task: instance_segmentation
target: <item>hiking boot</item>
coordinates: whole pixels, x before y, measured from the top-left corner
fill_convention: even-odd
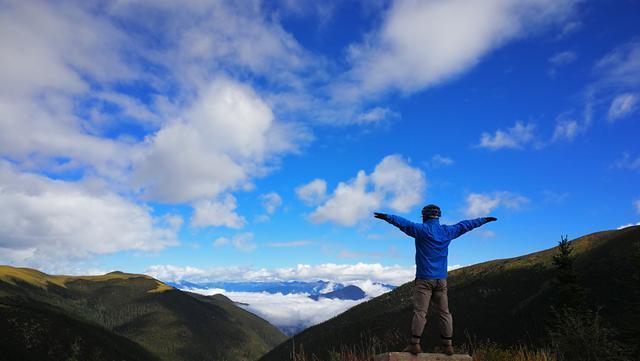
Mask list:
[[[408,352],[415,355],[416,355],[423,352],[422,351],[420,344],[418,344],[410,343],[408,346],[403,349],[403,352]]]
[[[447,355],[452,355],[454,354],[454,350],[452,345],[444,345],[442,346],[443,350],[443,353]]]

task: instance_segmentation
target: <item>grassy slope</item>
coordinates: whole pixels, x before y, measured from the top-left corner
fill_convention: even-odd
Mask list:
[[[454,317],[455,343],[463,342],[466,334],[483,339],[490,339],[504,345],[539,342],[545,333],[545,326],[553,295],[553,274],[552,257],[557,251],[557,247],[548,250],[510,259],[496,260],[463,268],[449,273],[449,293],[450,307]],[[411,282],[386,294],[361,304],[326,322],[308,329],[295,337],[296,350],[303,348],[307,355],[315,354],[325,360],[327,351],[345,348],[365,348],[374,345],[389,350],[398,349],[406,342],[411,314]],[[601,313],[614,325],[623,325],[627,311],[621,307],[621,300],[628,299],[631,291],[624,279],[631,271],[634,266],[629,256],[634,242],[640,241],[640,227],[630,227],[622,230],[601,232],[582,237],[572,242],[577,256],[576,267],[581,277],[580,281],[589,291],[588,303],[602,307]],[[423,348],[432,348],[438,339],[437,322],[435,316],[430,314],[423,341]],[[263,361],[277,361],[290,359],[292,341],[280,345],[262,358]]]
[[[7,319],[13,314],[22,314],[25,322],[37,322],[39,311],[70,319],[76,323],[69,329],[70,339],[84,327],[99,329],[114,336],[121,335],[137,343],[157,357],[167,360],[222,360],[226,359],[243,360],[254,360],[285,339],[283,334],[265,321],[245,311],[224,298],[195,296],[172,288],[148,276],[114,272],[101,276],[76,277],[64,276],[52,276],[33,270],[0,265],[0,318]],[[37,338],[47,334],[37,333],[33,337]],[[33,320],[27,319],[29,314],[33,314]]]

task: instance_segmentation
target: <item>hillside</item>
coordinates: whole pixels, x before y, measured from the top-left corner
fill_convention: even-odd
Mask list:
[[[175,359],[188,360],[254,360],[285,339],[282,333],[262,319],[240,308],[224,297],[208,297],[182,292],[148,276],[115,272],[100,276],[52,276],[31,269],[0,266],[0,322],[4,341],[0,349],[14,360],[38,360],[47,358],[99,360],[125,359],[130,360]]]
[[[473,339],[488,339],[506,346],[519,343],[536,344],[544,337],[552,299],[554,295],[552,257],[558,250],[554,248],[519,257],[491,261],[459,269],[449,273],[449,303],[454,319],[454,343],[463,343],[467,334]],[[370,347],[375,344],[383,350],[397,350],[404,346],[408,334],[412,308],[411,303],[411,283],[407,283],[393,291],[361,304],[332,319],[303,331],[294,338],[297,351],[303,349],[308,356],[314,354],[322,360],[328,357],[328,352],[334,350]],[[632,290],[627,277],[640,267],[632,258],[634,244],[640,242],[640,226],[614,231],[608,231],[591,234],[572,241],[576,258],[575,266],[580,276],[580,282],[588,291],[588,299],[591,305],[601,307],[601,313],[606,321],[624,331],[631,311],[624,307],[622,300],[629,300],[632,296]],[[264,361],[277,361],[289,359],[293,342],[289,341],[280,345],[259,360]],[[434,315],[430,315],[423,340],[423,348],[432,349],[439,339]]]

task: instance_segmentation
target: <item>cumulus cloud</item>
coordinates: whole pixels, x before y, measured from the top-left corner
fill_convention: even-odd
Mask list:
[[[295,139],[296,135],[281,131],[270,108],[251,88],[227,79],[218,79],[209,85],[195,102],[185,113],[184,117],[168,125],[147,139],[147,147],[143,155],[135,165],[134,179],[147,197],[171,203],[185,202],[216,197],[222,192],[250,186],[251,178],[265,172],[265,163],[271,157],[285,151],[290,151],[293,146],[287,139]]]
[[[493,50],[515,39],[535,33],[551,25],[560,24],[572,14],[576,1],[527,0],[523,1],[500,0],[487,2],[479,2],[470,0],[430,1],[407,0],[394,2],[385,15],[381,27],[368,37],[364,43],[351,45],[350,52],[353,67],[346,81],[336,87],[337,96],[351,101],[359,96],[378,93],[387,90],[399,90],[403,92],[413,92],[448,80],[476,65],[481,59]]]
[[[298,198],[308,205],[315,205],[320,203],[325,200],[326,196],[327,186],[326,181],[322,179],[314,179],[314,180],[304,185],[297,187],[295,191]]]
[[[402,212],[407,212],[414,206],[420,203],[424,192],[426,188],[426,182],[424,174],[420,169],[412,167],[398,155],[392,155],[384,158],[376,167],[370,177],[374,185],[376,191],[392,197],[388,199],[388,206],[397,211]]]
[[[329,199],[324,204],[319,207],[310,215],[310,219],[314,222],[319,223],[330,221],[345,226],[351,226],[370,215],[373,210],[379,207],[382,201],[382,195],[375,192],[367,192],[367,186],[369,181],[368,177],[364,171],[359,171],[356,178],[346,183],[340,182]]]
[[[0,154],[10,157],[24,167],[54,170],[91,166],[101,174],[111,176],[120,175],[128,165],[131,154],[135,154],[135,148],[124,142],[104,138],[97,134],[91,121],[78,116],[75,111],[79,105],[73,99],[88,94],[93,81],[108,86],[112,83],[137,80],[144,72],[125,62],[123,52],[130,47],[126,37],[108,21],[93,14],[82,4],[35,2],[5,2],[0,18],[0,119]],[[68,158],[62,168],[55,159]]]
[[[253,233],[247,232],[245,233],[236,234],[236,235],[230,239],[225,237],[219,237],[213,241],[213,245],[216,247],[231,245],[238,250],[244,252],[250,252],[254,251],[257,247],[256,243],[252,241],[254,237]]]
[[[188,280],[192,282],[237,281],[287,281],[291,280],[304,281],[314,281],[321,280],[349,284],[354,281],[369,280],[376,283],[382,283],[398,286],[410,281],[415,277],[415,266],[405,267],[397,265],[387,266],[377,263],[336,264],[331,263],[315,265],[299,264],[293,267],[270,269],[263,268],[255,269],[248,267],[222,267],[206,269],[201,269],[188,266],[183,267],[172,265],[152,265],[145,271],[149,275],[164,281],[175,281]]]
[[[346,226],[352,226],[361,220],[371,216],[373,211],[382,207],[387,207],[400,212],[406,212],[421,202],[423,194],[426,188],[426,180],[423,172],[416,168],[412,167],[398,155],[391,155],[384,158],[375,168],[371,175],[367,175],[363,170],[359,171],[355,179],[345,182],[340,182],[328,200],[309,215],[311,220],[318,223],[331,222]]]
[[[518,210],[530,203],[529,199],[519,194],[505,191],[498,191],[500,192],[484,193],[472,193],[467,196],[466,201],[467,203],[465,213],[468,217],[476,217],[487,216],[492,212],[498,208],[501,207],[513,210]]]
[[[282,203],[282,198],[278,193],[274,192],[270,192],[265,194],[260,195],[261,202],[267,214],[273,214]]]
[[[216,201],[204,200],[196,202],[193,205],[194,212],[190,224],[194,227],[219,226],[225,226],[229,228],[240,229],[246,224],[246,220],[235,212],[237,205],[236,198],[228,194],[220,201]]]
[[[6,162],[0,162],[0,217],[0,258],[3,262],[47,268],[52,264],[126,250],[156,251],[178,243],[176,234],[182,223],[181,217],[175,215],[162,218],[154,218],[147,207],[135,203],[107,190],[95,189],[85,184],[51,179],[37,175],[19,172]]]
[[[609,121],[613,121],[627,116],[635,111],[638,99],[637,94],[631,93],[625,93],[617,96],[613,99],[611,103],[609,108],[607,117]]]
[[[240,228],[246,221],[235,212],[235,201],[228,192],[251,188],[253,179],[268,174],[280,155],[297,151],[300,143],[310,139],[307,131],[300,125],[278,121],[267,102],[250,87],[252,76],[268,76],[271,84],[294,84],[293,73],[308,67],[308,56],[291,35],[284,31],[276,19],[261,13],[261,7],[229,1],[182,3],[145,1],[93,3],[74,1],[55,4],[43,1],[5,3],[0,18],[0,131],[0,156],[11,159],[18,169],[58,174],[72,172],[73,176],[98,177],[112,190],[166,203],[190,203],[194,206],[193,226],[221,225],[233,228]],[[130,123],[140,126],[143,134],[130,134]],[[247,85],[226,78],[240,73]],[[125,31],[133,27],[139,36],[132,37]]]
[[[490,133],[484,132],[481,136],[479,147],[487,148],[493,150],[508,148],[515,149],[522,149],[534,141],[535,137],[535,131],[536,125],[533,123],[516,122],[514,126],[505,130],[497,130],[493,136]]]

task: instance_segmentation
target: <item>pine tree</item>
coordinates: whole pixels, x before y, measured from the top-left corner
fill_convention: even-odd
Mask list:
[[[557,293],[556,299],[554,303],[554,309],[559,310],[570,308],[575,309],[584,307],[584,300],[585,292],[578,282],[578,276],[574,268],[574,263],[573,248],[567,236],[561,236],[558,246],[560,251],[553,257],[553,262],[556,268],[555,281],[555,285]]]
[[[559,354],[559,361],[627,361],[626,351],[622,344],[617,341],[615,330],[607,327],[599,313],[598,309],[594,310],[587,307],[585,300],[585,291],[578,282],[578,275],[574,268],[573,248],[565,235],[559,242],[558,253],[554,255],[553,262],[556,268],[555,278],[556,298],[552,307],[553,323],[549,333],[552,343]]]

